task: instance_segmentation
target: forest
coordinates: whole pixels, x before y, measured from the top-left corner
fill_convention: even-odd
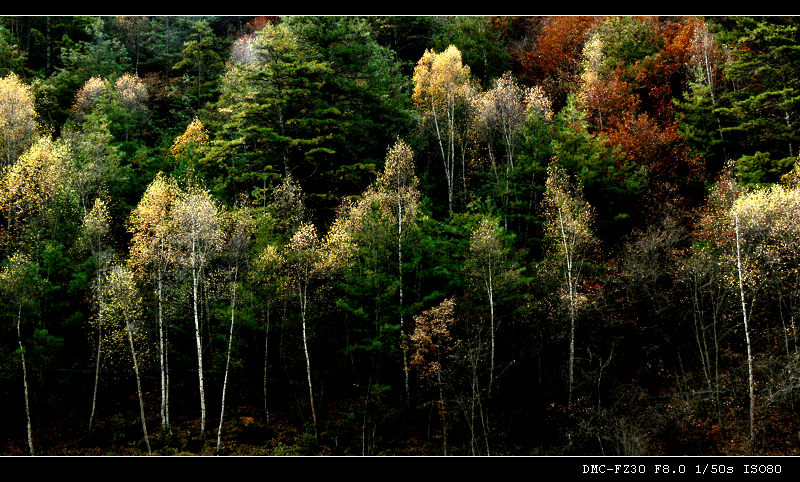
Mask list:
[[[800,17],[468,16],[129,16],[2,16],[0,20],[0,455],[800,455],[800,162]]]

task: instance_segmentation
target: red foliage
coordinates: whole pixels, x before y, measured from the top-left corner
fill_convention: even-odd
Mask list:
[[[639,103],[639,99],[632,91],[629,84],[621,80],[616,75],[607,81],[599,80],[584,84],[577,98],[579,108],[585,115],[590,127],[595,131],[604,132],[617,123],[625,116],[637,111]]]
[[[564,99],[570,85],[576,81],[580,67],[580,62],[583,46],[591,30],[602,21],[604,17],[572,16],[557,16],[555,17],[545,17],[539,34],[531,48],[519,51],[517,57],[521,77],[529,84],[540,84],[544,86],[549,96],[554,100]]]
[[[280,21],[280,16],[258,16],[246,23],[246,25],[248,32],[256,32],[261,30],[268,25],[277,25]]]

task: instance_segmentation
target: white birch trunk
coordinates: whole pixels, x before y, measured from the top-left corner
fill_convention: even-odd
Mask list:
[[[234,269],[234,276],[232,289],[231,312],[231,322],[230,327],[226,362],[222,393],[220,417],[217,438],[217,444],[216,451],[219,451],[221,443],[221,434],[223,423],[225,404],[225,400],[231,354],[235,317],[236,289],[237,269]]]
[[[98,343],[96,359],[96,367],[95,374],[94,387],[92,401],[92,407],[89,422],[88,430],[91,432],[93,428],[93,419],[95,414],[96,406],[96,401],[98,388],[99,376],[99,372],[101,359],[102,337],[102,326],[101,323],[98,332]]]
[[[147,447],[148,455],[152,454],[149,438],[146,425],[146,421],[144,408],[144,404],[139,373],[137,360],[134,347],[132,333],[129,321],[126,318],[126,324],[130,345],[137,385],[137,389],[140,407],[140,414],[146,446]]]
[[[302,288],[300,296],[301,306],[302,328],[303,345],[307,371],[307,379],[309,391],[310,403],[315,434],[316,437],[317,426],[317,422],[315,410],[311,377],[310,359],[307,346],[306,325],[306,311],[307,303],[306,292],[307,286]]]
[[[21,359],[21,363],[23,372],[23,377],[24,395],[27,426],[27,439],[30,455],[35,455],[33,444],[31,419],[29,401],[29,392],[27,380],[27,370],[24,347],[22,341],[20,324],[21,326],[21,319],[22,305],[20,304],[19,306],[17,322],[16,328]]]
[[[205,427],[206,411],[204,391],[203,365],[202,358],[202,349],[198,310],[198,271],[196,267],[196,253],[195,240],[192,238],[192,257],[193,295],[193,306],[196,344],[198,360],[198,369],[201,416],[201,421],[200,436],[204,437]]]
[[[403,308],[403,280],[402,257],[402,203],[400,199],[400,195],[398,192],[398,259],[399,281],[399,303],[401,342],[401,346],[403,353],[404,385],[407,399],[408,401],[409,393],[409,381],[408,362],[407,349],[402,342],[405,335]]]
[[[569,383],[568,404],[571,405],[571,401],[573,385],[574,362],[575,342],[575,306],[572,273],[572,257],[567,240],[563,220],[561,209],[559,207],[559,220],[561,231],[563,244],[565,252],[565,259],[570,309],[570,336],[569,359],[568,367],[569,375]]]
[[[741,258],[739,223],[738,213],[735,216],[735,227],[736,249],[739,288],[741,300],[743,322],[747,351],[748,375],[749,397],[749,436],[752,443],[754,432],[754,385],[751,346],[749,332],[748,319],[744,292],[743,273]]]

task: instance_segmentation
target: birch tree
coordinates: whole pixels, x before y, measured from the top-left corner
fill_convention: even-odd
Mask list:
[[[13,315],[18,347],[17,354],[19,354],[22,371],[23,388],[26,422],[26,431],[28,448],[31,455],[35,454],[33,441],[30,404],[30,391],[28,373],[28,367],[26,361],[26,348],[22,331],[23,322],[27,314],[38,306],[43,281],[38,273],[39,267],[26,254],[18,252],[12,255],[5,266],[0,271],[0,288],[9,307],[14,309]]]
[[[476,285],[483,289],[488,302],[489,314],[490,360],[489,379],[487,385],[487,396],[491,398],[492,388],[494,381],[495,355],[495,334],[496,330],[495,311],[496,294],[513,279],[515,270],[508,255],[509,249],[504,238],[504,231],[499,225],[499,220],[492,218],[484,218],[471,234],[470,239],[470,252],[466,267],[468,274]]]
[[[520,128],[526,120],[528,111],[532,108],[539,110],[546,116],[552,115],[549,109],[549,103],[541,88],[524,88],[516,83],[509,71],[495,80],[493,88],[476,96],[475,100],[476,106],[475,112],[477,123],[485,141],[496,182],[501,190],[501,202],[505,211],[508,205],[509,187],[510,179],[515,166],[516,152],[518,140],[521,135]],[[498,139],[505,153],[503,157],[504,171],[502,182],[497,167],[497,157],[494,146]]]
[[[387,154],[384,171],[378,177],[376,183],[380,191],[384,192],[389,209],[396,220],[397,226],[398,280],[398,295],[401,344],[403,351],[404,385],[407,397],[409,393],[409,379],[408,354],[403,341],[407,335],[406,330],[404,310],[403,271],[403,258],[404,224],[407,230],[414,222],[416,218],[420,195],[418,188],[419,181],[414,171],[413,153],[408,145],[399,139]]]
[[[307,323],[309,296],[309,289],[313,279],[319,274],[320,244],[316,229],[312,223],[303,223],[292,237],[287,247],[286,255],[292,284],[299,301],[303,346],[306,365],[306,370],[313,424],[316,436],[317,428],[317,420],[314,399],[311,372],[311,364],[309,354],[307,336]]]
[[[142,318],[142,300],[135,282],[133,272],[128,268],[122,265],[115,265],[109,270],[103,283],[99,299],[100,312],[108,325],[107,335],[119,345],[121,338],[127,335],[133,368],[136,380],[143,434],[148,454],[152,453],[147,429],[143,395],[141,383],[139,362],[135,345],[135,340],[139,340],[143,335],[140,330]]]
[[[9,73],[8,75],[0,79],[0,151],[2,155],[1,168],[11,165],[29,147],[33,144],[39,130],[34,103],[35,99],[32,87],[23,83],[15,73]]]
[[[266,299],[265,315],[265,328],[263,383],[264,413],[268,424],[270,420],[268,404],[268,374],[270,319],[270,308],[273,301],[285,295],[289,284],[285,274],[286,258],[278,246],[274,244],[268,244],[260,250],[253,262],[253,266],[250,272],[251,281],[260,289]]]
[[[579,310],[585,298],[578,293],[582,264],[588,251],[595,242],[591,228],[593,213],[591,206],[582,198],[582,186],[573,187],[565,170],[553,161],[548,168],[548,175],[545,185],[544,206],[546,217],[546,234],[554,258],[558,259],[563,271],[561,299],[566,298],[570,321],[568,375],[568,404],[572,402],[574,371],[576,321]]]
[[[767,294],[774,289],[780,294],[782,280],[796,272],[797,239],[800,234],[800,191],[795,187],[773,186],[744,191],[728,172],[716,185],[709,200],[712,210],[705,220],[705,224],[719,246],[724,249],[732,264],[738,303],[740,308],[746,350],[749,406],[749,438],[754,441],[756,404],[753,342],[753,336],[759,334],[764,328],[754,329],[754,307],[761,302],[768,302]]]
[[[460,51],[454,46],[450,45],[445,51],[438,53],[427,49],[416,65],[412,79],[414,86],[412,98],[425,119],[433,124],[433,131],[443,163],[447,184],[449,214],[453,213],[453,191],[455,179],[456,151],[461,125],[469,120],[468,116],[460,115],[459,110],[468,105],[467,100],[472,89],[469,66],[463,65]]]
[[[192,286],[192,307],[197,355],[201,418],[200,437],[204,438],[205,430],[206,411],[199,301],[201,285],[204,281],[205,270],[210,260],[219,250],[223,236],[220,223],[220,208],[207,189],[192,185],[177,199],[173,211],[171,230],[175,239],[178,264],[189,270]]]
[[[109,247],[111,240],[111,219],[107,203],[101,198],[97,198],[92,208],[85,216],[81,228],[79,243],[86,247],[94,260],[95,266],[95,273],[93,290],[94,294],[94,311],[95,317],[92,323],[97,332],[97,351],[95,363],[95,372],[91,411],[89,419],[89,431],[92,431],[95,412],[101,362],[104,320],[102,311],[99,306],[100,294],[104,290],[102,285],[113,258],[113,250]]]
[[[251,238],[253,231],[253,222],[245,208],[240,206],[228,215],[229,230],[224,249],[228,262],[230,281],[230,309],[231,313],[225,369],[222,391],[221,404],[216,451],[219,452],[221,441],[221,436],[224,417],[225,399],[227,389],[236,315],[237,287],[240,282],[240,270],[246,268],[247,256],[251,242]]]
[[[169,430],[169,414],[168,345],[168,329],[164,316],[164,307],[165,301],[164,288],[176,263],[175,234],[172,230],[172,212],[181,195],[181,190],[173,180],[159,173],[147,188],[138,204],[131,213],[128,229],[132,236],[129,255],[131,266],[137,276],[154,280],[157,306],[158,344],[160,375],[160,390],[161,400],[160,413],[162,430]]]

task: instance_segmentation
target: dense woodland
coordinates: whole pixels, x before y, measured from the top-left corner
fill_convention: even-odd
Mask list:
[[[0,453],[7,455],[198,454],[246,455],[628,455],[799,454],[800,172],[800,19],[780,17],[34,17],[0,17]]]

